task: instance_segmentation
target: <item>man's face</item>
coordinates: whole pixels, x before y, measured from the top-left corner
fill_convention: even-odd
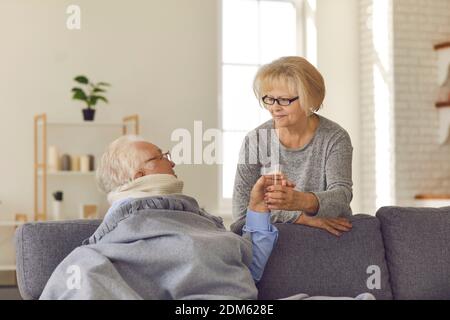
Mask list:
[[[136,148],[141,159],[141,164],[138,170],[135,174],[133,178],[135,179],[144,176],[152,174],[168,174],[173,175],[177,178],[173,169],[175,165],[174,161],[169,160],[167,155],[163,154],[162,150],[156,146],[148,142],[139,141],[134,143],[134,147]]]

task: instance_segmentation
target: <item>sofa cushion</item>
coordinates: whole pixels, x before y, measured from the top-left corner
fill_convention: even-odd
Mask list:
[[[101,221],[99,220],[75,220],[77,221],[41,222],[27,223],[18,228],[15,235],[16,257],[17,277],[18,285],[21,295],[25,299],[38,299],[53,271],[66,256],[77,247],[81,245],[83,240],[91,236],[98,227]]]
[[[378,210],[377,215],[380,221],[385,245],[387,263],[390,272],[393,294],[395,299],[450,299],[450,207],[440,208],[415,208],[385,207]]]
[[[300,225],[288,224],[276,224],[279,231],[279,238],[265,269],[263,276],[258,285],[259,291],[259,299],[277,299],[300,293],[305,293],[311,296],[354,297],[365,292],[371,293],[378,299],[392,299],[392,296],[379,221],[374,217],[365,215],[358,215],[351,218],[353,226],[352,230],[338,238],[323,230]],[[381,289],[368,288],[368,279],[371,284],[376,272],[380,275]],[[377,271],[369,268],[373,266],[378,267]]]

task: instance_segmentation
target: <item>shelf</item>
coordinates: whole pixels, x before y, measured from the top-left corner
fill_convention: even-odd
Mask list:
[[[125,124],[121,123],[113,122],[59,122],[48,122],[47,120],[46,124],[47,126],[51,126],[72,127],[121,127]],[[42,126],[43,124],[44,123],[40,122],[39,121],[38,126]]]
[[[47,216],[47,178],[64,177],[95,177],[95,171],[86,172],[72,171],[53,171],[48,170],[47,155],[48,151],[47,146],[48,140],[47,127],[56,128],[58,132],[61,129],[69,128],[74,129],[80,128],[85,129],[115,129],[123,135],[130,134],[139,135],[139,115],[135,114],[123,117],[120,121],[101,122],[95,121],[83,121],[79,117],[79,121],[65,121],[64,119],[52,121],[48,121],[47,114],[43,113],[34,116],[34,221],[41,220],[46,220]]]
[[[434,105],[438,108],[450,107],[450,101],[448,102],[438,102]]]
[[[0,227],[14,227],[19,226],[24,224],[26,222],[12,221],[0,221]]]
[[[450,200],[450,194],[446,195],[444,194],[438,195],[440,194],[418,194],[420,195],[416,195],[415,198],[417,200]]]
[[[443,49],[448,48],[450,47],[450,40],[449,42],[445,42],[441,43],[435,45],[434,48],[435,50],[439,50]]]
[[[60,176],[64,177],[65,176],[81,176],[79,177],[88,176],[95,176],[95,171],[86,172],[70,171],[57,171],[55,172],[47,171],[47,176]],[[42,176],[44,172],[40,171],[38,173],[39,176]]]
[[[439,117],[439,136],[438,138],[441,145],[445,144],[448,139],[450,135],[450,107],[440,107],[439,109],[438,107]]]
[[[16,270],[16,266],[14,265],[0,265],[0,272],[3,271],[14,271]]]

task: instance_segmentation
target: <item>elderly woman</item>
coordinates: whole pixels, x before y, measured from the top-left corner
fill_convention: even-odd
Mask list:
[[[303,224],[324,229],[337,236],[351,229],[351,225],[346,218],[352,215],[350,204],[352,197],[352,145],[348,133],[336,123],[316,113],[320,108],[325,96],[325,87],[323,78],[317,69],[302,57],[284,57],[261,67],[257,73],[254,82],[254,92],[263,107],[270,112],[272,119],[255,129],[246,136],[240,154],[235,180],[233,199],[233,215],[235,222],[232,227],[235,231],[241,226],[248,206],[250,190],[261,175],[261,168],[277,162],[282,165],[282,174],[295,184],[296,188],[280,185],[268,186],[265,198],[268,207],[272,212],[272,222]],[[262,146],[270,151],[270,161],[261,157]],[[276,145],[276,149],[267,147]]]

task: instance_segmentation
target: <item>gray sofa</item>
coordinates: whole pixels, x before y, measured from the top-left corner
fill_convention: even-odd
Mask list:
[[[310,295],[345,296],[355,296],[364,292],[370,292],[378,299],[386,300],[395,299],[450,299],[450,207],[440,208],[417,208],[385,207],[378,210],[376,217],[365,215],[354,215],[353,220],[353,230],[339,238],[333,236],[322,230],[298,225],[277,225],[280,232],[278,242],[271,256],[263,276],[258,285],[260,299],[274,299],[286,297],[298,293],[306,293]],[[24,299],[38,299],[50,275],[61,260],[95,231],[101,221],[83,221],[27,223],[16,230],[16,240],[17,279],[20,292]]]

